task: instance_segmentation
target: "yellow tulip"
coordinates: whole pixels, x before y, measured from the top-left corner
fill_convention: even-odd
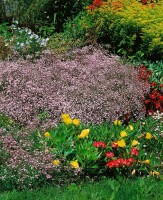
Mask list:
[[[116,120],[112,123],[114,123],[114,125],[118,126],[117,125],[121,126],[122,122],[120,120]]]
[[[126,145],[125,140],[123,138],[121,141],[120,139],[117,143],[119,147],[125,147]]]
[[[66,125],[68,125],[72,124],[73,121],[72,120],[70,117],[66,117],[68,118],[64,118],[63,121]]]
[[[155,171],[152,173],[157,176],[161,175],[160,174],[159,172]]]
[[[152,138],[152,134],[148,132],[147,132],[145,137],[148,141],[149,140]]]
[[[78,138],[83,138],[88,137],[90,130],[91,129],[86,129],[82,130],[82,131],[78,136]]]
[[[70,162],[70,166],[76,169],[80,168],[79,167],[78,161],[76,160],[77,161],[72,161]]]
[[[133,131],[134,129],[135,128],[131,125],[128,125],[127,128],[127,130]]]
[[[72,123],[77,126],[79,126],[80,122],[80,120],[78,119],[73,119],[73,122]]]
[[[145,160],[141,163],[147,164],[150,164],[150,160]]]
[[[45,132],[44,135],[46,138],[50,138],[51,136],[49,132]]]
[[[153,175],[159,176],[161,174],[159,172],[155,171],[151,172],[153,171],[150,171],[150,175],[151,175],[155,176]]]
[[[132,146],[137,146],[138,145],[138,141],[137,140],[133,140],[132,142]]]
[[[60,165],[60,161],[58,160],[53,160],[52,163],[54,165]]]
[[[124,138],[125,137],[127,136],[127,132],[125,131],[121,131],[120,133],[120,137]]]
[[[65,119],[70,117],[69,114],[63,114],[61,115],[62,119]]]

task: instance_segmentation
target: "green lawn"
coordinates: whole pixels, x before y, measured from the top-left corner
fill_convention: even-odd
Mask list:
[[[5,192],[0,195],[0,199],[5,200],[163,200],[163,181],[151,178],[142,179],[144,178],[138,178],[134,180],[121,180],[121,182],[114,180],[109,179],[107,180],[102,180],[98,182],[94,183],[87,183],[79,185],[72,184],[72,185],[65,187],[44,187],[40,189],[31,191],[25,190],[20,192],[15,190],[11,192]]]

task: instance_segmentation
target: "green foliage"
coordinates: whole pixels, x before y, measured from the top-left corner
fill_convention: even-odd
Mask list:
[[[96,126],[91,125],[89,128],[85,125],[77,126],[71,123],[71,118],[67,117],[66,120],[63,118],[64,123],[60,123],[56,128],[50,130],[43,135],[46,137],[46,142],[49,147],[56,156],[59,161],[62,157],[65,161],[60,165],[71,165],[71,160],[77,161],[84,172],[89,174],[99,174],[107,171],[113,175],[118,176],[131,176],[133,169],[136,173],[136,175],[144,174],[147,175],[152,171],[158,171],[162,170],[161,166],[162,158],[162,151],[161,153],[163,139],[160,133],[162,131],[161,126],[162,125],[158,126],[158,121],[154,120],[150,117],[145,121],[139,121],[134,124],[130,122],[130,126],[126,127],[124,125],[120,126],[117,126],[113,124],[108,124]],[[104,165],[110,160],[105,157],[105,153],[110,151],[114,153],[113,161],[120,158],[127,160],[127,159],[133,157],[131,158],[135,160],[134,163],[128,166],[118,167],[107,169]],[[99,148],[94,145],[94,141],[99,141],[103,143],[107,144],[106,147]],[[138,151],[138,155],[131,155],[132,148],[137,151]],[[132,144],[133,140],[138,141],[136,145]],[[117,146],[113,149],[112,145],[115,142]],[[126,136],[120,135],[125,132]],[[149,160],[150,164],[144,161]],[[126,143],[121,145],[122,141]],[[150,135],[149,139],[147,135]]]
[[[71,19],[75,17],[79,12],[86,8],[86,6],[90,4],[91,2],[91,0],[78,0],[80,1],[72,0],[71,1],[63,0],[61,3],[59,0],[55,0],[57,1],[54,1],[54,13],[56,13],[57,17],[56,15],[57,19],[56,22],[56,26],[58,30],[62,30],[62,27],[65,22],[70,18]],[[63,12],[60,12],[61,11]]]
[[[12,50],[10,45],[12,45],[8,43],[6,46],[5,42],[5,38],[1,36],[0,37],[0,61],[2,59],[3,60],[8,57],[12,54]],[[0,90],[2,90],[4,89],[0,87]]]
[[[0,114],[0,128],[4,129],[3,130],[3,132],[7,132],[12,130],[13,131],[12,129],[15,128],[16,124],[15,123],[11,117],[7,117],[7,116],[1,113]],[[18,123],[17,126],[19,127]]]
[[[125,57],[131,57],[145,59],[157,60],[162,59],[163,54],[163,50],[162,15],[163,5],[162,1],[152,7],[151,5],[145,6],[141,4],[135,0],[133,1],[128,0],[124,1],[122,0],[117,2],[113,1],[104,2],[102,6],[93,8],[88,7],[86,12],[81,15],[81,13],[72,23],[74,23],[73,29],[74,37],[83,37],[86,41],[88,37],[89,38],[96,38],[97,42],[102,42],[107,44],[111,44],[112,50],[113,51]]]
[[[142,60],[139,58],[137,60],[133,59],[130,57],[130,59],[126,60],[122,59],[122,62],[127,63],[133,64],[134,66],[138,68],[140,65],[141,64],[142,64],[148,68],[148,69],[152,71],[152,76],[148,77],[150,78],[150,82],[156,82],[158,85],[163,84],[163,63],[162,61],[150,62],[152,61]]]
[[[27,9],[23,14],[21,18],[20,19],[20,23],[32,28],[32,29],[36,31],[37,30],[38,32],[41,26],[45,26],[52,25],[54,18],[54,7],[53,5],[54,1],[52,0],[33,0]]]
[[[27,0],[29,1],[19,0],[16,1],[12,0],[8,0],[6,1],[2,0],[0,3],[0,22],[9,21],[13,19],[15,19],[19,21],[21,25],[25,25],[28,27],[32,28],[32,30],[39,31],[40,26],[53,26],[57,31],[62,30],[64,24],[68,18],[72,18],[78,14],[82,9],[86,9],[84,8],[91,3],[91,0],[81,0],[77,1],[73,0],[69,1],[63,0],[62,1],[58,0],[52,1],[54,0]]]
[[[16,19],[20,20],[21,17],[23,12],[26,10],[32,1],[33,0],[24,1],[26,0],[1,0],[0,3],[0,23],[3,22],[7,21],[11,21],[12,19]]]
[[[163,84],[163,63],[162,61],[158,62],[160,61],[156,61],[156,63],[154,63],[144,62],[145,65],[149,67],[147,68],[152,71],[152,73],[151,82],[155,82],[159,84]]]
[[[65,53],[74,48],[79,47],[83,45],[83,43],[81,39],[76,39],[76,40],[70,36],[71,35],[63,32],[59,33],[56,33],[51,36],[50,36],[49,40],[50,39],[48,44],[48,48],[52,50],[54,52],[58,54],[61,54]]]
[[[23,57],[24,58],[29,58],[33,60],[34,59],[39,56],[42,51],[45,47],[46,46],[49,39],[48,38],[44,39],[40,37],[31,31],[31,29],[25,28],[20,28],[18,25],[18,21],[14,21],[12,25],[10,26],[6,23],[1,24],[0,27],[0,34],[1,32],[0,43],[1,53],[0,57],[1,59],[5,59],[7,57],[14,55],[18,55]]]
[[[0,59],[4,59],[3,60],[8,57],[12,54],[12,49],[11,44],[12,46],[12,40],[10,43],[6,44],[5,41],[6,39],[10,37],[9,28],[7,23],[2,23],[4,24],[0,24]]]
[[[162,199],[163,193],[163,185],[161,181],[154,179],[148,178],[146,179],[139,178],[132,180],[124,179],[120,182],[110,179],[104,179],[94,183],[89,182],[85,182],[81,184],[72,184],[65,187],[56,187],[49,186],[38,189],[33,191],[25,190],[20,192],[15,190],[11,192],[7,192],[0,194],[0,197],[4,200],[18,200],[16,199],[27,200],[25,199],[31,200],[35,199],[40,200],[51,200],[49,199],[58,200],[66,200],[64,199],[71,200],[86,200],[88,199],[93,200],[97,199],[98,200],[106,200],[110,199],[115,200],[121,199],[122,200],[138,200],[136,199],[142,200],[146,199],[151,200],[158,200]]]

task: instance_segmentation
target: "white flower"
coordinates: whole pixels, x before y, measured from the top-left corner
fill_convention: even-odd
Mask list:
[[[35,35],[35,38],[38,39],[40,37],[37,35]]]
[[[20,47],[24,47],[24,43],[22,43],[21,42]]]
[[[13,23],[18,24],[18,21],[16,20],[14,20]]]
[[[30,29],[29,28],[28,34],[30,35],[32,33]]]

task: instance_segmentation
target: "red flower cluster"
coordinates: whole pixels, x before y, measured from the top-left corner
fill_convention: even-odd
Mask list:
[[[151,89],[150,93],[147,97],[145,101],[145,108],[144,108],[146,111],[147,116],[154,113],[156,110],[160,110],[158,111],[163,112],[163,95],[161,89],[160,91],[156,89],[153,88],[157,86],[157,83],[156,82],[152,82],[150,85]],[[146,70],[148,69],[143,65],[140,65],[139,72],[139,77],[137,78],[141,79],[145,80],[143,81],[149,82],[149,78],[152,74],[150,70]],[[159,85],[160,89],[162,86],[163,85]]]
[[[102,6],[103,2],[100,0],[93,0],[93,4],[92,4],[88,6],[88,10],[92,10],[91,11],[95,9],[96,8],[98,8]]]
[[[117,142],[112,142],[111,146],[113,147],[111,148],[117,148],[118,146]]]
[[[88,10],[93,11],[96,7],[93,5],[89,5],[88,8]]]
[[[146,108],[149,108],[145,110],[147,110],[147,115],[152,114],[154,111],[159,110],[161,112],[163,112],[163,93],[162,95],[160,90],[160,92],[156,89],[154,89],[148,96],[146,100],[145,101]]]
[[[114,153],[112,152],[106,152],[105,155],[107,158],[111,158],[114,157]]]
[[[110,160],[110,161],[106,163],[106,166],[111,169],[114,168],[118,168],[126,166],[130,166],[137,161],[133,158],[123,159],[124,158],[119,158],[116,160]]]
[[[140,65],[139,70],[139,74],[138,78],[141,79],[143,79],[145,81],[149,81],[149,77],[153,74],[152,73],[149,69],[148,71],[147,69],[144,65]]]
[[[150,87],[154,87],[158,84],[156,82],[152,82],[150,85]]]
[[[151,0],[150,2],[146,0],[141,0],[141,1],[143,5],[147,5],[151,3],[152,3],[151,6],[153,9],[155,6],[156,5],[152,2],[155,2]],[[157,2],[157,1],[156,0],[156,2]]]
[[[95,142],[94,141],[93,146],[98,148],[102,147],[100,148],[106,148],[107,146],[105,142],[101,141],[99,142]]]
[[[138,156],[139,152],[136,148],[132,148],[130,154],[133,156]]]

